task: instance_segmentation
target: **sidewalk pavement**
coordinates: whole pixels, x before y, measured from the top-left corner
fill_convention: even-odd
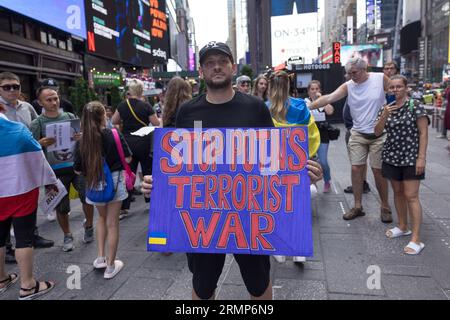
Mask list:
[[[367,215],[352,221],[344,221],[341,215],[353,205],[353,196],[344,194],[343,190],[350,184],[350,167],[342,133],[340,140],[330,144],[329,159],[332,172],[332,193],[322,195],[323,183],[319,183],[319,192],[313,216],[314,256],[301,266],[294,264],[290,258],[285,264],[279,264],[272,258],[272,277],[274,298],[278,300],[297,300],[356,299],[365,300],[450,299],[450,156],[445,149],[448,140],[435,138],[435,132],[430,127],[427,170],[427,177],[422,185],[420,195],[424,211],[422,231],[422,241],[427,245],[419,256],[409,256],[402,253],[408,237],[390,240],[385,237],[385,231],[395,224],[387,225],[380,222],[379,202],[372,174],[367,175],[372,192],[363,196],[363,204]],[[83,232],[81,206],[79,202],[72,202],[71,227],[75,237],[75,251],[68,253],[61,252],[63,237],[57,222],[49,223],[41,213],[38,217],[39,231],[45,237],[55,240],[55,248],[35,250],[35,273],[40,280],[56,280],[56,288],[42,299],[49,300],[123,300],[158,299],[166,300],[191,299],[191,277],[184,254],[174,254],[168,257],[146,251],[148,209],[142,197],[137,197],[137,201],[132,204],[132,214],[120,223],[120,240],[118,256],[125,264],[124,270],[111,280],[104,280],[102,272],[93,270],[92,263],[96,256],[96,243],[82,244]],[[217,290],[217,298],[225,300],[245,300],[249,297],[233,257],[229,254]],[[68,289],[73,286],[68,268],[74,265],[81,269],[81,289]],[[16,284],[3,295],[0,299],[17,299],[20,285]],[[374,269],[381,272],[381,287],[372,289]],[[7,265],[8,272],[18,272],[17,265]],[[394,209],[392,190],[390,190],[390,203]]]

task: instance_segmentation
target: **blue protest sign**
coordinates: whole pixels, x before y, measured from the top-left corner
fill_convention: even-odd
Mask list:
[[[153,186],[149,218],[148,251],[169,252],[228,253],[272,255],[277,254],[291,256],[312,256],[313,251],[310,194],[310,181],[307,170],[308,150],[307,127],[299,127],[252,129],[156,129],[154,135]]]

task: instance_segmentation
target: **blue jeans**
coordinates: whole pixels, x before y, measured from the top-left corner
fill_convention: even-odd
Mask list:
[[[319,148],[318,151],[319,162],[321,165],[323,170],[324,176],[324,181],[327,182],[331,181],[331,174],[327,156],[328,156],[328,152],[329,144],[321,143]]]

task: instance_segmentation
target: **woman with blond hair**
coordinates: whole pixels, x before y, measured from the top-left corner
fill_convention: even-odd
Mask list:
[[[132,152],[132,161],[130,164],[131,169],[135,174],[139,163],[141,166],[143,175],[150,175],[152,172],[152,158],[151,154],[152,140],[152,135],[142,137],[132,135],[132,133],[137,131],[142,128],[151,125],[159,127],[160,123],[151,105],[143,101],[142,102],[144,86],[143,82],[137,79],[132,79],[129,84],[127,99],[123,102],[119,104],[115,113],[112,118],[112,123],[117,126],[122,124],[123,128],[122,132]],[[133,192],[129,192],[129,197],[123,201],[120,218],[127,217],[130,206]]]
[[[192,88],[190,84],[182,78],[178,77],[174,77],[169,81],[165,97],[165,107],[163,113],[163,127],[175,127],[175,121],[177,112],[179,107],[184,103],[192,99]]]
[[[269,83],[269,100],[267,103],[270,109],[273,121],[276,127],[280,127],[299,126],[303,125],[308,127],[309,153],[310,158],[316,155],[320,144],[320,136],[319,131],[314,121],[314,118],[310,112],[304,100],[290,97],[289,95],[290,89],[290,79],[288,74],[283,71],[277,71],[270,76]],[[275,260],[281,263],[286,262],[286,256],[274,255]],[[305,257],[296,256],[292,258],[295,263],[301,263],[305,261]],[[312,183],[311,187],[311,191],[317,193],[316,188]]]
[[[255,79],[253,88],[252,95],[258,97],[264,101],[265,103],[268,99],[268,85],[269,83],[267,77],[264,75],[260,75]]]

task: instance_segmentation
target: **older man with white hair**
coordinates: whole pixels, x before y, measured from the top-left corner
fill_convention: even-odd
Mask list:
[[[316,109],[340,100],[347,97],[350,110],[353,121],[353,126],[348,146],[352,168],[352,185],[355,203],[355,206],[342,217],[346,220],[351,220],[365,215],[362,205],[363,182],[364,168],[369,157],[377,188],[381,201],[381,219],[383,223],[388,223],[392,222],[392,213],[388,201],[388,184],[387,180],[383,178],[381,171],[382,165],[381,155],[385,139],[384,135],[378,137],[375,134],[375,124],[380,108],[386,103],[385,92],[388,86],[389,78],[382,73],[369,73],[367,70],[367,62],[360,58],[351,58],[345,67],[346,71],[351,78],[331,94],[323,96],[309,105],[309,109]]]
[[[250,77],[246,76],[247,75],[242,75],[236,79],[236,86],[239,91],[246,94],[250,94],[251,92],[251,81]]]

